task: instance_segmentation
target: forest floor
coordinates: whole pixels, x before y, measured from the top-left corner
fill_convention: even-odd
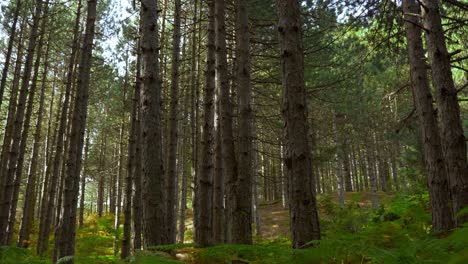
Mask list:
[[[203,249],[197,248],[189,242],[193,236],[192,212],[188,211],[186,237],[187,244],[181,244],[160,246],[148,251],[137,252],[136,255],[125,261],[119,260],[118,247],[123,230],[113,230],[113,215],[107,215],[101,218],[91,215],[86,218],[85,226],[77,231],[75,264],[122,264],[126,263],[155,264],[207,264],[230,263],[235,260],[239,263],[266,264],[353,263],[443,263],[464,264],[468,263],[468,225],[443,236],[431,234],[431,220],[428,193],[405,195],[398,193],[378,193],[378,199],[381,206],[376,210],[371,209],[371,193],[347,193],[345,197],[345,208],[339,207],[337,195],[318,195],[317,200],[320,219],[322,238],[319,242],[313,242],[314,247],[304,250],[291,250],[290,245],[289,223],[288,210],[283,208],[281,201],[271,201],[260,205],[261,236],[254,236],[254,245],[220,245]],[[0,264],[50,264],[50,257],[39,258],[33,254],[36,242],[33,237],[30,249],[21,249],[13,247],[0,247]],[[53,236],[49,247],[51,256],[53,245]]]

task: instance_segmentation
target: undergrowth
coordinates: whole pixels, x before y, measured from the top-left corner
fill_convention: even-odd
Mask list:
[[[345,207],[341,208],[331,196],[322,196],[317,199],[321,217],[322,240],[312,241],[307,249],[291,250],[289,239],[280,237],[274,240],[256,239],[256,245],[220,245],[202,249],[196,248],[191,244],[182,244],[159,246],[146,251],[139,252],[125,261],[119,260],[114,246],[120,244],[121,230],[114,230],[112,216],[106,216],[100,219],[94,216],[88,217],[85,227],[78,230],[77,235],[75,264],[95,263],[99,264],[118,263],[130,263],[147,264],[154,263],[169,264],[184,263],[176,260],[174,256],[183,256],[186,263],[211,264],[239,262],[240,263],[264,264],[323,263],[401,263],[405,264],[420,263],[446,263],[455,264],[468,263],[468,225],[454,230],[448,234],[435,234],[431,232],[431,220],[428,194],[410,195],[394,195],[375,211],[365,207],[361,201],[363,197],[359,194],[353,194]],[[0,263],[11,264],[36,263],[51,264],[50,257],[42,259],[32,254],[33,250],[10,247],[0,247]]]

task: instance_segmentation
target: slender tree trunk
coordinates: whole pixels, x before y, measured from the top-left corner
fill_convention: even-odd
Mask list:
[[[59,259],[65,256],[74,256],[76,217],[77,202],[79,187],[79,177],[81,169],[81,164],[82,152],[87,115],[88,97],[92,58],[93,45],[95,28],[97,0],[88,0],[86,26],[81,55],[78,74],[78,81],[76,93],[76,102],[74,106],[73,116],[71,121],[72,125],[68,155],[67,168],[65,176],[65,184],[61,219],[58,227],[59,231],[55,242],[55,246],[57,250],[57,258]],[[73,263],[72,259],[64,263]]]
[[[280,51],[282,70],[283,92],[283,104],[282,111],[285,123],[285,139],[286,143],[285,162],[290,184],[290,209],[292,241],[293,248],[302,248],[310,241],[320,239],[320,229],[315,197],[315,192],[311,187],[310,181],[314,181],[311,166],[311,153],[308,142],[307,107],[304,77],[304,56],[302,44],[302,26],[300,20],[300,4],[298,0],[292,1],[278,1],[278,10],[279,20],[278,27],[280,43]]]
[[[36,91],[37,89],[37,81],[40,69],[39,68],[41,60],[45,33],[45,28],[47,24],[48,8],[49,2],[46,0],[44,8],[44,19],[42,19],[41,30],[36,52],[36,60],[33,67],[34,71],[31,81],[31,84],[25,116],[23,122],[23,130],[22,130],[19,148],[18,157],[16,164],[15,178],[10,208],[7,239],[7,243],[10,244],[13,236],[16,219],[16,213],[19,194],[23,173],[24,159],[26,153],[26,147],[28,143],[29,131],[30,131],[31,117],[33,113],[33,109]],[[48,53],[45,60],[48,60]]]
[[[425,162],[428,179],[429,190],[432,213],[433,231],[450,230],[454,224],[451,209],[449,189],[447,178],[447,173],[442,152],[441,140],[437,126],[437,121],[434,112],[427,73],[426,64],[420,27],[418,26],[419,20],[415,14],[419,14],[419,9],[416,0],[404,0],[403,5],[405,16],[405,25],[410,65],[410,70],[413,87],[413,93],[418,113],[422,133]]]
[[[18,42],[17,55],[13,81],[11,90],[10,94],[8,112],[6,124],[4,133],[1,156],[0,179],[0,190],[4,190],[6,187],[6,183],[5,178],[8,171],[8,166],[9,152],[13,135],[13,128],[17,105],[17,101],[19,86],[22,62],[23,62],[23,43],[22,43],[24,28],[26,24],[23,20],[22,27],[20,37]],[[0,192],[0,203],[4,198],[4,192]]]
[[[89,137],[90,130],[88,129],[86,134],[86,138],[85,151],[84,153],[85,155],[83,163],[83,173],[81,176],[81,189],[80,202],[79,209],[80,207],[78,224],[80,228],[83,227],[84,221],[85,198],[86,191],[85,186],[86,188],[86,180],[88,172],[89,146],[90,148],[90,135]]]
[[[73,82],[75,59],[79,44],[78,38],[81,14],[81,0],[78,0],[78,5],[73,34],[72,47],[67,72],[67,80],[65,90],[64,100],[61,111],[59,127],[57,133],[57,138],[55,155],[52,167],[52,172],[49,185],[48,187],[46,200],[43,200],[44,213],[41,213],[40,225],[38,239],[37,251],[38,255],[42,256],[47,252],[49,236],[53,217],[53,212],[56,196],[56,189],[59,178],[63,149],[65,132],[67,125],[67,116],[70,98]]]
[[[216,114],[215,147],[215,153],[214,158],[215,164],[213,182],[213,243],[218,244],[224,243],[225,239],[224,235],[225,233],[225,219],[224,196],[225,192],[224,187],[225,187],[223,166],[222,157],[222,148],[220,120],[220,107],[219,86],[216,90]]]
[[[21,0],[17,0],[16,3],[15,12],[14,12],[12,25],[10,30],[8,43],[7,50],[5,57],[5,61],[3,65],[2,75],[0,82],[0,108],[2,104],[5,88],[6,86],[8,73],[11,60],[11,57],[16,36],[16,29],[20,12],[21,8],[22,8],[22,4]]]
[[[99,173],[98,186],[97,207],[96,209],[98,217],[101,218],[103,215],[104,209],[104,205],[105,197],[104,199],[105,191],[105,159],[107,142],[107,138],[105,132],[102,133],[105,135],[102,135],[100,152],[99,159],[99,164],[98,173]]]
[[[141,95],[141,116],[142,158],[143,180],[143,228],[145,248],[166,243],[168,239],[165,220],[166,208],[164,201],[164,170],[162,154],[163,149],[160,123],[161,117],[160,107],[161,99],[161,84],[159,76],[159,68],[158,57],[159,49],[157,25],[158,17],[158,10],[157,1],[147,0],[142,0],[142,4],[141,21],[142,25],[141,40],[142,80]]]
[[[226,184],[226,202],[228,214],[227,223],[226,227],[229,228],[227,242],[234,242],[232,234],[233,230],[236,198],[236,193],[235,186],[237,182],[238,174],[237,162],[235,154],[233,130],[233,110],[230,93],[229,80],[227,68],[226,30],[225,21],[226,14],[225,7],[225,0],[216,0],[215,5],[216,31],[216,68],[218,76],[218,83],[220,91],[221,128],[222,144],[223,162]]]
[[[7,230],[8,226],[10,209],[14,188],[15,178],[17,167],[21,137],[21,131],[23,124],[27,97],[30,83],[36,44],[38,33],[40,18],[42,13],[43,1],[41,0],[37,0],[36,3],[32,26],[29,37],[27,52],[24,69],[22,74],[21,85],[13,129],[13,137],[8,162],[8,170],[4,178],[3,198],[0,202],[0,244],[5,245],[8,243],[8,239]]]
[[[131,116],[130,131],[129,135],[128,148],[128,159],[127,166],[126,185],[125,189],[124,210],[124,231],[122,240],[121,253],[121,259],[125,259],[130,256],[131,244],[131,236],[132,202],[132,189],[133,184],[132,180],[136,172],[136,150],[137,146],[136,144],[138,135],[137,134],[137,124],[138,104],[139,90],[137,84],[134,90],[132,111]]]
[[[201,151],[201,158],[199,179],[198,183],[199,199],[199,229],[195,241],[199,246],[204,247],[211,245],[213,243],[212,236],[212,209],[213,203],[212,199],[213,189],[213,175],[214,165],[213,163],[214,113],[215,79],[215,39],[214,24],[215,4],[214,0],[208,1],[208,28],[207,51],[207,61],[205,74],[204,97],[204,104],[203,127]]]
[[[28,174],[28,178],[25,193],[23,210],[23,214],[21,222],[19,236],[17,245],[20,247],[26,247],[29,243],[31,230],[34,220],[34,213],[36,202],[36,184],[38,173],[39,153],[42,146],[42,139],[41,135],[45,96],[47,80],[48,68],[49,65],[48,60],[50,45],[48,45],[45,54],[45,60],[42,75],[42,80],[39,103],[38,114],[36,124],[33,147],[31,157],[31,161]],[[55,69],[55,77],[57,69]]]
[[[177,163],[178,133],[178,116],[179,108],[178,110],[179,90],[179,76],[181,29],[181,0],[175,0],[174,19],[173,32],[172,63],[170,103],[169,135],[169,149],[167,171],[167,210],[166,214],[167,218],[168,236],[168,242],[172,244],[175,243],[176,237],[176,231],[173,222],[177,222],[175,209],[177,202],[175,199],[176,195]]]
[[[133,247],[135,251],[141,250],[142,246],[142,183],[141,176],[142,172],[141,155],[141,110],[140,112],[141,106],[141,60],[140,37],[137,43],[137,61],[136,65],[135,96],[134,103],[136,104],[135,135],[135,168],[132,177],[133,182],[135,189],[132,200],[134,217],[133,218],[134,234]]]
[[[193,212],[193,221],[194,229],[199,231],[198,218],[199,209],[198,207],[197,196],[199,192],[197,191],[198,187],[198,138],[198,104],[199,84],[198,80],[199,74],[199,64],[197,58],[197,48],[197,35],[198,13],[199,0],[194,0],[194,6],[193,23],[191,41],[192,46],[191,49],[191,74],[190,78],[191,92],[191,99],[190,103],[191,107],[190,113],[191,139],[191,170],[193,186],[192,194],[193,194],[192,202]],[[194,232],[194,241],[196,238],[196,232]],[[201,25],[198,25],[199,29],[201,30]],[[199,38],[201,40],[201,34]],[[198,45],[199,49],[200,45]]]
[[[465,138],[460,115],[460,107],[458,102],[457,93],[452,76],[450,58],[445,41],[445,34],[442,25],[439,4],[436,0],[422,0],[424,27],[426,31],[427,48],[430,60],[432,72],[432,77],[435,89],[435,94],[438,112],[440,116],[440,134],[442,142],[442,149],[444,154],[448,176],[449,188],[451,192],[453,203],[453,211],[455,215],[461,210],[468,207],[468,169],[466,139]],[[455,220],[458,225],[468,222],[468,214],[456,216]]]

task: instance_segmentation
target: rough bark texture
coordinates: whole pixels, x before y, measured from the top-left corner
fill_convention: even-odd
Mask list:
[[[33,147],[31,157],[31,162],[29,168],[27,183],[25,193],[23,209],[23,215],[21,220],[19,236],[17,246],[22,247],[29,245],[29,238],[34,219],[34,213],[36,202],[36,185],[38,173],[39,157],[40,148],[42,147],[41,137],[42,129],[42,122],[44,111],[45,94],[47,81],[48,67],[49,66],[48,59],[49,50],[50,46],[48,46],[45,55],[45,61],[42,76],[42,81],[40,93],[38,113],[36,123]]]
[[[64,148],[64,142],[65,132],[67,125],[67,116],[71,91],[72,89],[75,64],[75,60],[79,45],[78,36],[79,38],[79,30],[81,15],[81,6],[82,8],[81,0],[78,0],[78,4],[73,33],[74,38],[72,42],[72,46],[67,71],[67,80],[65,89],[64,100],[60,115],[60,123],[57,131],[56,144],[56,149],[51,171],[52,174],[45,190],[47,194],[43,200],[41,208],[41,216],[39,228],[37,251],[38,255],[42,256],[47,252],[48,246],[48,240],[52,223],[54,206],[56,197],[56,192],[62,161],[62,155]]]
[[[97,0],[88,0],[86,26],[81,55],[78,73],[76,96],[76,101],[71,121],[72,127],[70,137],[70,141],[67,159],[67,167],[65,177],[62,213],[58,227],[59,231],[55,243],[55,247],[57,250],[57,259],[67,256],[73,256],[75,248],[75,236],[77,205],[79,186],[79,177],[81,169],[82,150],[84,141],[84,135],[86,123],[89,92],[89,85],[92,61],[93,41],[94,41],[96,14]],[[73,263],[72,259],[64,263]]]
[[[236,199],[236,191],[235,185],[237,181],[238,172],[234,146],[233,127],[233,110],[230,93],[229,79],[228,75],[227,66],[226,32],[225,23],[226,14],[225,9],[225,0],[216,0],[215,6],[216,28],[216,66],[218,83],[220,91],[221,128],[222,144],[223,162],[226,184],[226,202],[228,217],[226,227],[229,228],[227,241],[232,242],[232,232]]]
[[[447,176],[438,128],[433,106],[429,83],[427,75],[426,63],[421,35],[421,29],[419,26],[419,18],[414,14],[419,14],[419,9],[416,0],[404,0],[403,5],[405,16],[405,24],[411,75],[413,87],[413,93],[419,118],[422,134],[422,138],[426,169],[428,180],[430,199],[432,211],[432,229],[435,231],[448,230],[453,227],[453,222]]]
[[[23,45],[22,41],[23,37],[23,32],[19,39],[17,51],[17,56],[16,60],[15,65],[14,77],[10,94],[8,112],[4,133],[1,156],[0,177],[0,190],[4,190],[6,186],[5,177],[7,172],[9,153],[12,138],[13,128],[16,111],[19,86],[22,62],[23,62]],[[4,200],[4,192],[0,192],[0,201]],[[22,32],[24,28],[25,23],[22,23]]]
[[[214,30],[215,18],[215,4],[214,0],[208,1],[208,20],[207,55],[207,59],[205,75],[204,96],[203,128],[201,150],[201,158],[199,179],[198,183],[199,213],[199,230],[197,231],[196,242],[199,246],[204,247],[208,246],[212,244],[212,210],[213,178],[214,166],[213,162],[214,116],[215,75],[215,34]]]
[[[139,86],[135,85],[134,93],[133,98],[133,102],[130,125],[130,130],[128,144],[128,159],[127,166],[126,185],[125,189],[124,210],[124,226],[121,250],[121,258],[124,259],[130,256],[131,242],[132,199],[133,181],[132,181],[136,172],[136,153],[137,145],[136,145],[138,134],[137,135],[138,130],[137,127],[138,123],[137,120],[139,99]]]
[[[232,242],[242,244],[252,244],[252,171],[252,126],[251,89],[250,76],[251,72],[250,65],[250,38],[248,13],[246,0],[236,0],[236,52],[238,100],[239,106],[238,142],[239,162],[239,172],[236,184],[236,201],[233,210]]]
[[[135,168],[132,177],[134,188],[134,192],[132,198],[132,207],[134,216],[133,219],[133,229],[134,233],[133,244],[134,251],[141,250],[142,244],[142,200],[141,193],[142,195],[141,166],[141,122],[140,124],[141,116],[140,109],[141,101],[140,103],[141,87],[141,60],[140,43],[140,39],[138,39],[137,46],[136,72],[135,89],[135,103],[137,104],[136,108],[135,131]]]
[[[143,189],[142,187],[143,209],[143,234],[145,238],[144,242],[146,248],[157,245],[165,244],[167,239],[165,218],[166,208],[164,201],[164,171],[162,153],[162,140],[160,123],[161,117],[160,107],[161,99],[161,82],[159,76],[159,68],[158,57],[159,51],[157,23],[158,19],[158,10],[157,1],[147,0],[142,0],[141,22],[142,26],[141,37],[141,64],[142,68],[141,77],[142,81],[141,94],[141,117],[142,163]]]
[[[461,210],[468,207],[468,169],[466,141],[461,121],[459,104],[457,98],[457,90],[455,87],[451,71],[450,56],[446,47],[444,30],[442,26],[441,17],[438,1],[434,0],[424,0],[420,2],[424,5],[423,12],[424,26],[427,30],[426,32],[427,48],[430,60],[432,72],[432,77],[435,89],[435,94],[438,112],[440,117],[440,134],[442,142],[442,148],[445,158],[449,184],[453,202],[453,211],[455,215]],[[455,218],[458,225],[468,222],[468,214],[463,215]]]
[[[218,244],[224,243],[225,237],[224,235],[225,231],[224,213],[225,215],[224,201],[225,187],[223,167],[222,156],[222,144],[221,140],[220,115],[219,89],[216,89],[216,117],[215,144],[214,164],[213,189],[213,243]]]
[[[3,180],[4,186],[2,200],[0,200],[0,244],[4,245],[8,244],[8,239],[7,230],[11,203],[14,190],[16,172],[19,155],[23,123],[24,119],[26,102],[30,83],[34,57],[40,19],[42,13],[43,1],[37,0],[36,3],[32,26],[29,36],[27,52],[24,69],[22,74],[21,85],[21,89],[20,89],[12,135],[13,135],[12,143],[8,157],[8,169]]]
[[[177,162],[178,134],[178,120],[179,116],[178,112],[179,88],[180,42],[181,40],[181,0],[175,0],[173,35],[172,58],[171,86],[170,97],[169,141],[169,149],[167,171],[167,212],[166,211],[169,243],[175,243],[176,235],[175,225],[172,224],[176,221],[176,203],[177,205],[176,196]]]
[[[302,26],[300,20],[300,5],[298,0],[291,1],[279,0],[278,5],[279,21],[278,25],[283,89],[283,101],[282,112],[285,124],[285,163],[290,186],[290,210],[292,241],[293,248],[302,248],[310,241],[320,239],[320,232],[318,214],[316,204],[315,192],[312,188],[310,182],[314,180],[311,165],[312,160],[308,142],[307,105],[304,78],[304,57],[302,43]]]

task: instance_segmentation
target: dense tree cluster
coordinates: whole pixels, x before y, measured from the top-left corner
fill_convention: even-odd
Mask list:
[[[114,253],[126,259],[136,251],[156,246],[191,241],[201,247],[223,244],[253,244],[254,236],[262,234],[259,204],[279,200],[289,211],[292,248],[303,248],[321,237],[316,195],[336,193],[341,206],[345,207],[345,192],[370,192],[373,208],[379,208],[379,192],[429,191],[433,231],[449,231],[468,222],[468,214],[459,213],[468,206],[468,174],[466,138],[468,123],[468,48],[468,6],[464,1],[410,0],[395,1],[281,0],[276,1],[244,0],[140,0],[124,6],[120,1],[100,0],[13,0],[2,6],[1,28],[0,133],[0,245],[33,246],[36,254],[73,263],[76,229],[81,228],[89,215],[113,215],[115,231],[123,226],[123,235],[116,232]],[[187,218],[193,219],[193,233],[187,232]]]

